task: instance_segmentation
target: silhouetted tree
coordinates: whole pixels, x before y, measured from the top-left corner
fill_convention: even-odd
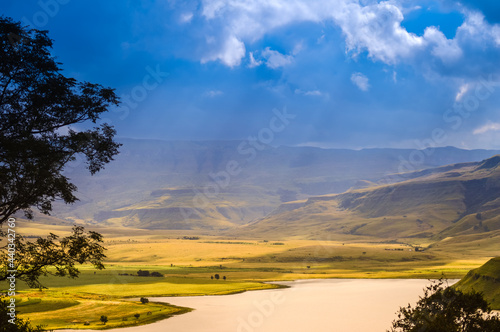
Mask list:
[[[79,82],[63,75],[59,64],[51,54],[52,42],[45,31],[23,28],[20,23],[1,16],[0,24],[0,226],[19,210],[28,218],[33,218],[32,207],[47,215],[52,209],[52,202],[57,199],[69,204],[78,200],[74,195],[76,188],[63,173],[64,167],[79,155],[85,156],[87,167],[91,174],[95,174],[118,153],[119,144],[113,141],[115,130],[106,123],[92,129],[78,132],[72,129],[71,125],[87,122],[97,123],[102,113],[107,111],[110,106],[118,104],[118,99],[112,89],[87,82]],[[75,227],[71,236],[60,238],[51,233],[46,239],[39,239],[34,242],[26,242],[18,235],[12,243],[16,245],[16,278],[25,281],[30,285],[41,286],[37,278],[48,273],[60,276],[68,275],[75,278],[79,272],[73,264],[89,262],[102,269],[103,250],[101,234],[93,232],[85,233],[82,227]],[[28,323],[16,318],[16,324],[0,324],[9,331],[39,331]],[[0,300],[0,321],[7,317],[6,301]],[[6,280],[7,263],[0,266],[0,280]],[[0,248],[0,259],[4,262],[7,255],[5,246]],[[48,266],[55,266],[55,272],[47,270]],[[6,236],[5,232],[0,231],[0,238]]]
[[[452,287],[445,288],[443,280],[441,279],[431,285],[425,288],[425,292],[424,297],[421,297],[414,309],[410,304],[406,307],[401,307],[398,313],[398,319],[392,322],[391,332],[422,332],[426,331],[439,332],[495,332],[500,331],[500,320],[497,316],[492,314],[487,302],[483,299],[482,295],[476,292],[464,293]]]
[[[23,211],[26,217],[33,218],[32,206],[47,215],[52,209],[52,202],[58,198],[67,203],[74,203],[77,199],[74,195],[76,188],[62,173],[66,164],[75,159],[77,154],[85,155],[87,167],[91,174],[96,173],[118,153],[119,144],[113,141],[115,130],[106,123],[87,131],[75,131],[69,126],[89,121],[96,123],[102,113],[107,111],[111,105],[118,105],[118,99],[112,89],[88,82],[80,82],[64,76],[60,67],[51,54],[52,41],[47,35],[47,31],[21,28],[21,24],[9,18],[0,17],[0,184],[0,225],[17,211]]]
[[[214,276],[217,281],[220,277],[219,274],[215,274]]]
[[[74,264],[88,262],[94,265],[95,268],[100,269],[104,268],[102,261],[105,257],[104,252],[105,248],[100,244],[103,242],[101,234],[91,231],[85,232],[83,227],[79,226],[73,226],[73,233],[69,236],[61,238],[54,234],[51,234],[45,238],[39,238],[35,241],[27,241],[21,236],[17,234],[14,242],[16,250],[15,257],[15,266],[17,270],[15,276],[17,280],[21,280],[27,283],[32,288],[43,288],[43,286],[39,281],[39,277],[48,275],[78,277],[79,271]],[[6,264],[2,264],[0,268],[0,281],[7,279],[10,274],[6,271],[13,268]],[[0,247],[0,261],[7,262],[7,245]]]
[[[134,317],[137,319],[135,320],[138,320],[140,316],[141,315],[137,313],[135,315],[134,313]]]
[[[149,299],[145,298],[146,297],[142,297],[141,296],[140,301],[142,304],[146,304],[149,303]]]
[[[103,314],[100,318],[100,321],[103,322],[104,326],[107,322],[108,320],[108,317],[104,315]]]

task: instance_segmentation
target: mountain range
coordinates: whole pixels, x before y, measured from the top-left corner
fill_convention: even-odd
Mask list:
[[[351,189],[344,193],[317,196],[302,200],[284,203],[272,213],[264,218],[240,228],[236,232],[257,236],[268,236],[278,232],[280,236],[290,237],[303,235],[303,229],[308,230],[308,234],[313,237],[328,234],[340,234],[364,236],[375,236],[381,238],[432,238],[440,240],[450,237],[485,233],[500,230],[500,156],[495,156],[480,162],[461,163],[406,174],[410,179],[396,183],[379,185],[375,184],[361,189]]]
[[[500,152],[491,150],[463,150],[452,147],[428,148],[423,150],[401,149],[366,149],[358,150],[260,146],[237,141],[172,142],[148,140],[122,139],[123,146],[119,155],[98,174],[90,176],[79,159],[68,166],[64,173],[77,185],[79,201],[73,205],[55,204],[53,216],[48,222],[85,223],[151,229],[175,229],[212,230],[256,236],[272,233],[282,236],[313,236],[325,232],[354,235],[419,237],[438,236],[444,237],[452,233],[470,233],[495,229],[498,222],[494,215],[498,208],[497,193],[497,157],[488,159]]]

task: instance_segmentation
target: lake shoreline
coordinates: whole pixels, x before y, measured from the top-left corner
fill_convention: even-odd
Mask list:
[[[298,309],[294,305],[293,294],[298,294],[310,288],[313,295],[304,293],[303,298],[299,297],[299,301],[310,301],[311,296],[316,296],[319,304],[325,302],[324,308],[331,302],[321,294],[335,291],[345,299],[361,297],[358,301],[360,305],[367,302],[361,299],[364,295],[371,294],[382,289],[381,293],[374,297],[370,295],[370,301],[376,302],[395,288],[404,290],[404,294],[412,294],[406,302],[404,296],[399,300],[391,302],[394,313],[398,308],[418,299],[415,294],[423,294],[423,289],[430,281],[421,279],[390,279],[330,278],[326,279],[299,279],[292,281],[274,281],[265,283],[281,286],[280,288],[264,289],[259,292],[242,292],[225,296],[214,295],[194,296],[160,297],[150,298],[150,302],[167,303],[177,306],[192,308],[194,310],[184,315],[179,315],[148,324],[119,328],[107,329],[111,331],[135,332],[144,331],[160,331],[164,328],[170,331],[182,331],[183,324],[190,324],[199,319],[202,323],[201,327],[191,326],[185,327],[192,331],[200,331],[207,317],[211,315],[219,315],[224,322],[227,310],[233,312],[235,307],[242,307],[233,313],[237,318],[259,316],[259,305],[269,308],[276,308],[276,312],[280,311],[280,316],[287,315],[280,306],[287,301],[280,301],[279,293],[289,302],[291,312]],[[249,322],[239,319],[241,331],[249,330],[248,326],[253,327]],[[61,332],[89,330],[95,329],[62,329]],[[235,331],[234,321],[228,323],[234,325],[230,328],[224,329],[219,331]],[[221,311],[209,312],[213,306],[220,306]],[[238,298],[245,299],[235,304],[226,304]],[[458,280],[449,280],[450,286]],[[390,316],[392,312],[385,312],[385,316]],[[340,310],[348,304],[344,304],[338,308]],[[271,326],[278,323],[270,321]],[[309,305],[315,307],[314,302]],[[271,319],[271,315],[265,317]],[[264,316],[261,312],[259,317]],[[360,292],[360,288],[365,293]],[[399,306],[394,306],[397,302]],[[318,331],[322,331],[320,326]]]

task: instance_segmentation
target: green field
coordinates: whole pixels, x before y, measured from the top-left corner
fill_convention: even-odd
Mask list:
[[[181,308],[160,303],[140,304],[139,297],[146,297],[226,294],[277,287],[263,282],[268,281],[320,278],[438,278],[442,276],[452,279],[464,277],[468,271],[485,263],[500,249],[496,239],[478,239],[476,244],[473,240],[466,250],[460,250],[461,242],[449,239],[432,244],[422,239],[400,239],[396,241],[354,241],[350,238],[324,241],[292,239],[286,240],[264,240],[223,238],[212,235],[200,235],[188,240],[178,232],[162,232],[134,234],[133,230],[111,236],[112,230],[103,229],[107,257],[104,270],[97,271],[86,265],[80,266],[81,276],[75,279],[52,277],[42,277],[41,282],[48,288],[42,291],[29,289],[22,283],[18,284],[17,308],[21,318],[28,318],[36,325],[41,324],[50,329],[71,328],[82,329],[86,328],[99,329],[146,324],[188,311],[190,308]],[[137,270],[147,270],[161,273],[163,277],[137,277]],[[103,314],[109,318],[105,326],[99,319]],[[65,231],[62,226],[57,230],[63,235]],[[219,280],[210,278],[216,274],[220,276]],[[426,250],[415,251],[417,246]],[[141,315],[136,320],[134,314]]]

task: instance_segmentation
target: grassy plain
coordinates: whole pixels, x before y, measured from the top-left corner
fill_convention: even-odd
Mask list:
[[[477,238],[467,245],[467,250],[461,250],[461,239],[449,238],[434,244],[424,239],[409,239],[379,240],[353,236],[333,240],[273,239],[267,240],[224,238],[208,233],[196,234],[185,231],[160,231],[150,232],[141,230],[102,228],[96,230],[105,235],[106,269],[97,271],[86,265],[80,266],[81,276],[75,279],[51,277],[44,277],[40,280],[49,289],[41,291],[26,288],[22,283],[18,284],[18,309],[21,317],[28,318],[35,324],[42,324],[51,329],[68,328],[86,328],[99,329],[146,324],[190,310],[159,303],[142,304],[137,300],[142,297],[225,294],[276,287],[262,282],[269,281],[320,278],[440,278],[443,274],[448,278],[461,278],[470,270],[483,264],[498,252],[500,245],[495,238]],[[46,234],[47,230],[32,224],[26,224],[22,231],[34,235]],[[137,270],[157,271],[165,277],[137,277]],[[52,232],[64,235],[70,228],[63,226],[52,226]],[[108,316],[108,323],[104,325],[98,320],[102,314]],[[424,248],[423,252],[414,250],[416,246]],[[219,281],[210,277],[219,274]],[[138,320],[133,317],[136,313],[140,315]]]

